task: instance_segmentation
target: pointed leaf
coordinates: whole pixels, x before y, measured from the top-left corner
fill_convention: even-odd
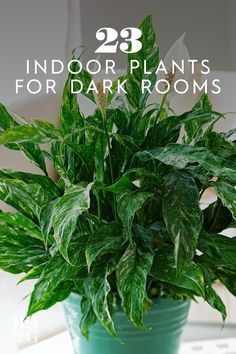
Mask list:
[[[67,179],[68,178],[67,173],[64,157],[64,154],[62,150],[62,142],[60,141],[54,141],[51,145],[51,154],[54,167],[58,175],[62,177],[63,179]]]
[[[45,250],[43,243],[35,238],[31,237],[31,232],[28,233],[27,231],[19,227],[15,229],[8,225],[0,224],[0,268],[6,271],[11,273],[16,274],[27,272],[32,268],[43,263],[48,260],[48,255]]]
[[[72,266],[64,260],[62,256],[58,255],[50,259],[35,286],[33,291],[31,295],[30,302],[27,314],[27,317],[39,311],[47,309],[54,305],[57,302],[65,300],[69,295],[73,288],[73,284],[72,280],[78,271],[78,267]]]
[[[28,142],[31,143],[44,144],[56,138],[54,137],[52,138],[53,134],[48,131],[48,133],[47,133],[44,128],[44,131],[40,130],[36,126],[32,125],[24,124],[26,125],[20,125],[13,128],[11,128],[5,131],[0,137],[0,145],[10,144],[15,143],[19,144]]]
[[[129,64],[127,79],[127,83],[126,87],[128,100],[132,107],[137,110],[144,110],[149,94],[147,89],[144,94],[142,93],[141,86],[141,81],[147,78],[152,82],[151,89],[152,90],[155,84],[156,80],[156,76],[155,71],[158,65],[159,59],[159,51],[156,44],[156,38],[152,23],[152,19],[149,15],[141,24],[139,28],[142,32],[142,36],[140,40],[142,44],[142,48],[136,53],[128,54],[128,66]],[[130,64],[131,60],[137,60],[140,66],[138,69],[134,70],[133,74],[130,73]],[[146,69],[152,73],[150,75],[146,75],[144,71],[144,59],[146,62]]]
[[[80,329],[83,336],[87,339],[89,339],[89,329],[97,320],[96,316],[94,313],[90,300],[84,297],[83,297],[81,301],[81,314],[82,314],[80,322]]]
[[[193,177],[187,172],[181,171],[179,172],[173,173],[166,176],[166,180],[165,189],[163,197],[163,216],[169,233],[175,247],[175,257],[178,268],[182,268],[191,262],[195,254],[197,246],[198,238],[202,225],[203,220],[202,213],[199,206],[199,193]]]
[[[153,254],[149,252],[143,252],[139,251],[135,245],[130,245],[124,254],[119,262],[116,274],[117,278],[118,291],[122,301],[122,307],[128,318],[134,325],[140,328],[144,328],[143,319],[143,308],[144,302],[146,295],[146,289],[147,277],[152,266],[153,258]]]
[[[52,123],[38,119],[33,119],[31,122],[31,123],[38,131],[42,136],[45,136],[45,138],[53,140],[61,139],[62,137],[60,131]]]
[[[224,206],[228,208],[231,212],[235,220],[236,218],[236,190],[233,186],[228,183],[222,181],[218,181],[214,183],[214,186],[218,195],[222,202]]]
[[[96,180],[100,182],[104,182],[104,178],[106,166],[106,164],[105,160],[107,156],[108,152],[108,144],[106,135],[103,133],[97,133],[95,139],[95,146],[94,157],[96,176]]]
[[[179,116],[171,116],[161,120],[157,123],[155,131],[155,138],[156,138],[155,142],[156,146],[161,147],[172,143],[176,143],[180,135],[181,127],[189,122],[193,122],[191,124],[200,126],[205,124],[209,124],[215,122],[216,118],[219,118],[219,114],[215,112],[200,110],[195,110],[194,108],[190,111],[186,112]]]
[[[53,218],[54,237],[61,252],[64,257],[68,259],[67,250],[73,234],[76,228],[78,218],[83,212],[87,211],[90,207],[90,191],[92,186],[92,182],[86,186],[82,185],[75,185],[69,188],[65,193],[56,203],[54,207]]]
[[[95,231],[94,233],[90,235],[86,246],[86,258],[89,271],[92,264],[98,256],[106,254],[110,254],[115,253],[115,251],[121,250],[124,240],[120,227],[116,224],[108,224]]]
[[[232,237],[232,238],[218,234],[212,234],[205,232],[201,232],[199,239],[198,248],[203,254],[210,258],[210,261],[214,263],[212,264],[216,267],[228,268],[236,271],[236,260],[235,256],[236,250],[236,237]]]
[[[51,230],[53,226],[53,219],[55,204],[58,202],[59,198],[56,198],[43,206],[41,209],[40,216],[40,224],[42,231],[45,247],[47,247],[49,235]]]
[[[153,251],[153,246],[152,244],[153,240],[153,236],[149,229],[147,229],[138,224],[134,224],[134,230],[135,238],[135,242],[138,247],[139,250],[143,252],[148,252],[152,253]]]
[[[2,132],[8,130],[10,128],[14,127],[18,125],[16,121],[15,121],[11,115],[7,110],[5,106],[3,106],[0,102],[0,132]]]
[[[232,221],[232,215],[230,211],[224,206],[223,205],[220,199],[217,199],[217,201],[211,204],[203,211],[204,215],[204,228],[207,232],[214,233],[219,233],[228,228],[229,228]]]
[[[93,270],[85,282],[86,292],[87,297],[89,298],[92,304],[93,310],[97,318],[112,336],[116,337],[115,327],[111,316],[108,297],[111,291],[111,287],[108,280],[108,276],[114,271],[114,265],[112,261],[107,264],[100,264],[93,268]]]
[[[58,196],[60,192],[59,189],[52,179],[47,176],[29,173],[24,172],[20,172],[8,169],[0,169],[0,178],[2,179],[6,178],[7,179],[11,179],[9,178],[20,180],[27,183],[28,184],[34,184],[34,183],[38,184],[44,189],[55,197]]]
[[[153,149],[149,151],[145,151],[137,153],[137,156],[143,161],[147,161],[151,159],[156,159],[161,162],[168,165],[175,167],[179,169],[183,169],[189,164],[201,164],[205,168],[213,172],[217,176],[224,176],[233,180],[236,180],[236,163],[232,161],[229,162],[212,154],[208,149],[189,145],[179,144],[171,144],[165,147]]]
[[[34,165],[38,167],[47,175],[47,171],[46,166],[44,152],[40,149],[39,145],[29,142],[27,143],[20,144],[18,145],[20,149],[25,155]]]
[[[73,94],[71,84],[72,86],[72,80],[76,80],[76,75],[71,73],[69,73],[67,81],[64,88],[63,95],[61,110],[60,117],[60,127],[62,131],[63,135],[65,135],[69,133],[74,129],[78,127],[83,127],[84,123],[84,120],[80,112],[77,100],[77,94]],[[71,71],[76,72],[77,69],[78,71],[78,65],[75,60],[75,62],[71,65]]]
[[[202,268],[205,280],[205,300],[209,303],[211,307],[215,309],[221,313],[224,322],[227,316],[226,308],[222,300],[218,294],[216,292],[212,286],[213,282],[213,278],[214,274],[212,273],[210,269],[203,264],[201,264],[201,268]]]
[[[205,288],[204,280],[204,276],[201,268],[196,264],[192,262],[184,269],[180,272],[178,272],[175,263],[174,250],[172,246],[164,246],[159,248],[155,255],[153,266],[151,272],[156,279],[163,282],[168,284],[172,284],[179,287],[190,290],[194,294],[198,296],[205,297],[205,293],[204,286]]]
[[[75,75],[75,79],[81,81],[83,84],[83,88],[81,92],[82,94],[88,98],[93,102],[95,102],[94,96],[92,91],[89,91],[88,89],[92,79],[93,79],[92,75],[87,71],[83,69],[82,69],[79,74],[77,74]]]
[[[222,284],[224,284],[227,289],[235,296],[236,296],[236,272],[230,271],[228,269],[224,270],[217,269],[217,270],[216,274],[219,279],[220,280]]]
[[[106,187],[101,187],[101,189],[115,193],[119,194],[121,193],[128,192],[137,191],[137,186],[132,182],[142,179],[151,175],[152,174],[148,171],[144,169],[140,168],[133,168],[124,173],[114,184]],[[157,174],[155,175],[158,180],[159,176]]]
[[[117,203],[118,211],[119,216],[121,220],[129,238],[131,239],[131,231],[133,219],[135,215],[135,214],[143,205],[148,199],[152,197],[152,194],[147,192],[139,191],[138,192],[130,193],[124,193],[120,195]]]
[[[28,236],[34,237],[40,240],[43,240],[43,236],[41,231],[39,227],[29,219],[27,218],[23,215],[17,212],[13,213],[7,212],[0,212],[0,224],[6,224],[10,226],[12,228],[16,230],[18,229],[22,229],[27,232]]]
[[[21,150],[26,156],[28,158],[38,167],[46,174],[47,174],[44,156],[38,145],[34,144],[31,142],[27,143],[19,144],[7,144],[6,146],[10,149],[17,150]],[[0,104],[0,133],[6,131],[11,128],[17,127],[19,125],[12,116],[2,104]]]
[[[22,181],[18,180],[6,179],[2,180],[0,177],[0,199],[4,201],[8,204],[12,206],[25,215],[35,221],[35,216],[38,220],[40,216],[41,207],[47,203],[52,199],[50,194],[47,191],[43,190],[41,186],[37,184],[27,184]]]
[[[198,145],[201,146],[205,147],[211,151],[214,154],[226,159],[230,157],[235,154],[236,154],[236,146],[233,142],[226,138],[224,133],[218,133],[214,131],[206,131],[204,135],[201,140],[198,141]]]
[[[192,120],[190,121],[185,123],[185,142],[189,144],[193,141],[197,141],[199,138],[203,137],[205,132],[204,131],[205,128],[201,120]],[[211,119],[212,111],[212,106],[207,94],[203,94],[201,98],[195,105],[192,110],[198,113],[199,111],[206,112],[204,113],[209,112],[209,122],[206,123],[208,126],[210,122],[211,124],[212,118]]]

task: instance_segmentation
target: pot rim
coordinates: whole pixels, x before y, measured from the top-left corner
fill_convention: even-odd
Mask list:
[[[190,299],[182,300],[176,300],[169,298],[160,298],[158,299],[153,299],[153,303],[151,306],[145,313],[147,313],[150,311],[154,312],[153,311],[157,310],[159,312],[173,311],[177,308],[185,307],[190,305],[191,301]],[[83,297],[76,292],[72,292],[67,299],[63,301],[68,302],[69,298],[80,299]],[[116,311],[115,311],[117,315],[123,315],[124,311],[123,310],[119,304],[116,304]]]

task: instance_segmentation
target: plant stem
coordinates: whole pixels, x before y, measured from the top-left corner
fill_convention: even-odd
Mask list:
[[[157,115],[155,119],[154,125],[153,132],[151,139],[151,141],[152,145],[153,145],[155,134],[155,130],[157,122],[158,119],[161,113],[163,107],[166,100],[167,96],[168,93],[164,94],[164,95],[161,101],[161,102]]]
[[[89,226],[92,233],[94,232],[94,229],[91,221],[89,220],[88,219]]]
[[[114,182],[114,177],[112,165],[111,154],[111,149],[110,140],[106,125],[106,112],[105,110],[100,113],[102,113],[103,123],[103,128],[107,138],[108,148],[108,154],[109,166],[110,170],[111,184],[115,183]],[[113,205],[115,220],[117,220],[117,215],[116,202],[116,198],[114,194],[113,195]]]
[[[98,191],[96,189],[95,195],[97,202],[97,210],[99,221],[100,225],[101,223],[101,219],[102,221],[101,214],[101,205]]]

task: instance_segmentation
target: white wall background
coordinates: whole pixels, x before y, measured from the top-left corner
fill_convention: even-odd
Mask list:
[[[0,101],[6,104],[13,102],[26,95],[22,92],[18,97],[15,93],[15,78],[27,78],[25,65],[27,58],[35,58],[39,60],[56,58],[62,60],[70,58],[71,49],[82,43],[88,48],[88,56],[92,57],[94,49],[98,44],[95,38],[95,31],[102,26],[113,26],[118,29],[127,26],[136,25],[142,20],[144,16],[152,13],[162,56],[164,56],[168,49],[178,36],[186,31],[186,43],[190,50],[191,56],[195,58],[209,58],[212,62],[212,70],[236,70],[236,23],[235,19],[236,9],[236,0],[197,0],[180,0],[176,2],[169,0],[131,0],[127,1],[107,0],[15,0],[0,0],[0,6]],[[118,66],[124,67],[125,61],[122,54],[117,58]],[[70,14],[70,22],[69,31],[66,17],[68,10]],[[67,33],[70,39],[66,42]]]
[[[162,57],[166,54],[167,50],[182,33],[186,31],[186,43],[189,48],[192,58],[197,59],[207,58],[211,60],[213,70],[233,70],[236,66],[236,47],[235,34],[233,38],[232,32],[236,32],[235,18],[236,10],[236,0],[180,0],[176,1],[170,0],[131,0],[127,1],[107,0],[80,0],[81,5],[82,23],[82,38],[83,44],[87,46],[90,51],[88,55],[92,53],[97,46],[97,42],[94,35],[98,28],[107,26],[111,26],[120,29],[129,26],[137,26],[146,15],[152,14]],[[124,56],[120,55],[119,60],[120,67],[124,66]]]
[[[231,49],[231,57],[230,55],[231,61],[231,68],[232,70],[236,70],[236,1],[234,0],[230,0],[230,33],[231,35],[230,42],[232,46]]]
[[[15,82],[16,78],[27,78],[26,71],[26,59],[36,59],[40,60],[47,59],[59,59],[64,60],[65,56],[65,44],[67,29],[67,0],[1,0],[0,3],[0,93],[0,101],[6,104],[14,102],[26,95],[22,92],[20,96],[15,96]]]

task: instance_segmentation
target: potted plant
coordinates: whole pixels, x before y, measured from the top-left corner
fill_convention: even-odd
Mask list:
[[[97,102],[97,108],[91,116],[85,118],[80,111],[76,96],[71,93],[71,79],[82,79],[86,83],[92,79],[85,70],[78,74],[70,74],[64,90],[59,129],[47,122],[35,119],[18,124],[18,118],[8,112],[4,106],[0,105],[0,143],[13,150],[20,150],[42,170],[42,174],[33,174],[5,169],[0,169],[0,198],[17,210],[13,213],[0,212],[0,268],[13,274],[24,273],[21,281],[37,279],[30,300],[27,316],[49,308],[59,301],[63,301],[76,354],[123,353],[173,354],[178,352],[181,332],[187,318],[190,300],[201,297],[226,318],[226,310],[222,301],[213,288],[215,281],[220,281],[236,296],[236,238],[229,238],[219,233],[231,226],[236,215],[236,159],[236,147],[231,138],[233,131],[226,133],[216,133],[213,129],[217,120],[224,118],[222,114],[213,111],[207,95],[203,95],[191,110],[179,116],[174,115],[169,108],[167,95],[163,96],[162,104],[147,105],[148,94],[141,93],[140,82],[144,75],[142,66],[133,75],[127,74],[127,94],[122,96],[106,95],[98,88],[98,95],[86,94],[90,100]],[[141,51],[127,57],[147,60],[148,70],[154,70],[158,64],[158,51],[150,16],[141,25],[143,46]],[[218,198],[203,211],[200,206],[200,197],[208,187],[214,188]],[[45,158],[52,162],[59,177],[56,182],[48,177]],[[50,151],[44,151],[40,144],[49,143]],[[182,142],[178,141],[180,130],[184,132]],[[155,84],[156,75],[151,77]]]

